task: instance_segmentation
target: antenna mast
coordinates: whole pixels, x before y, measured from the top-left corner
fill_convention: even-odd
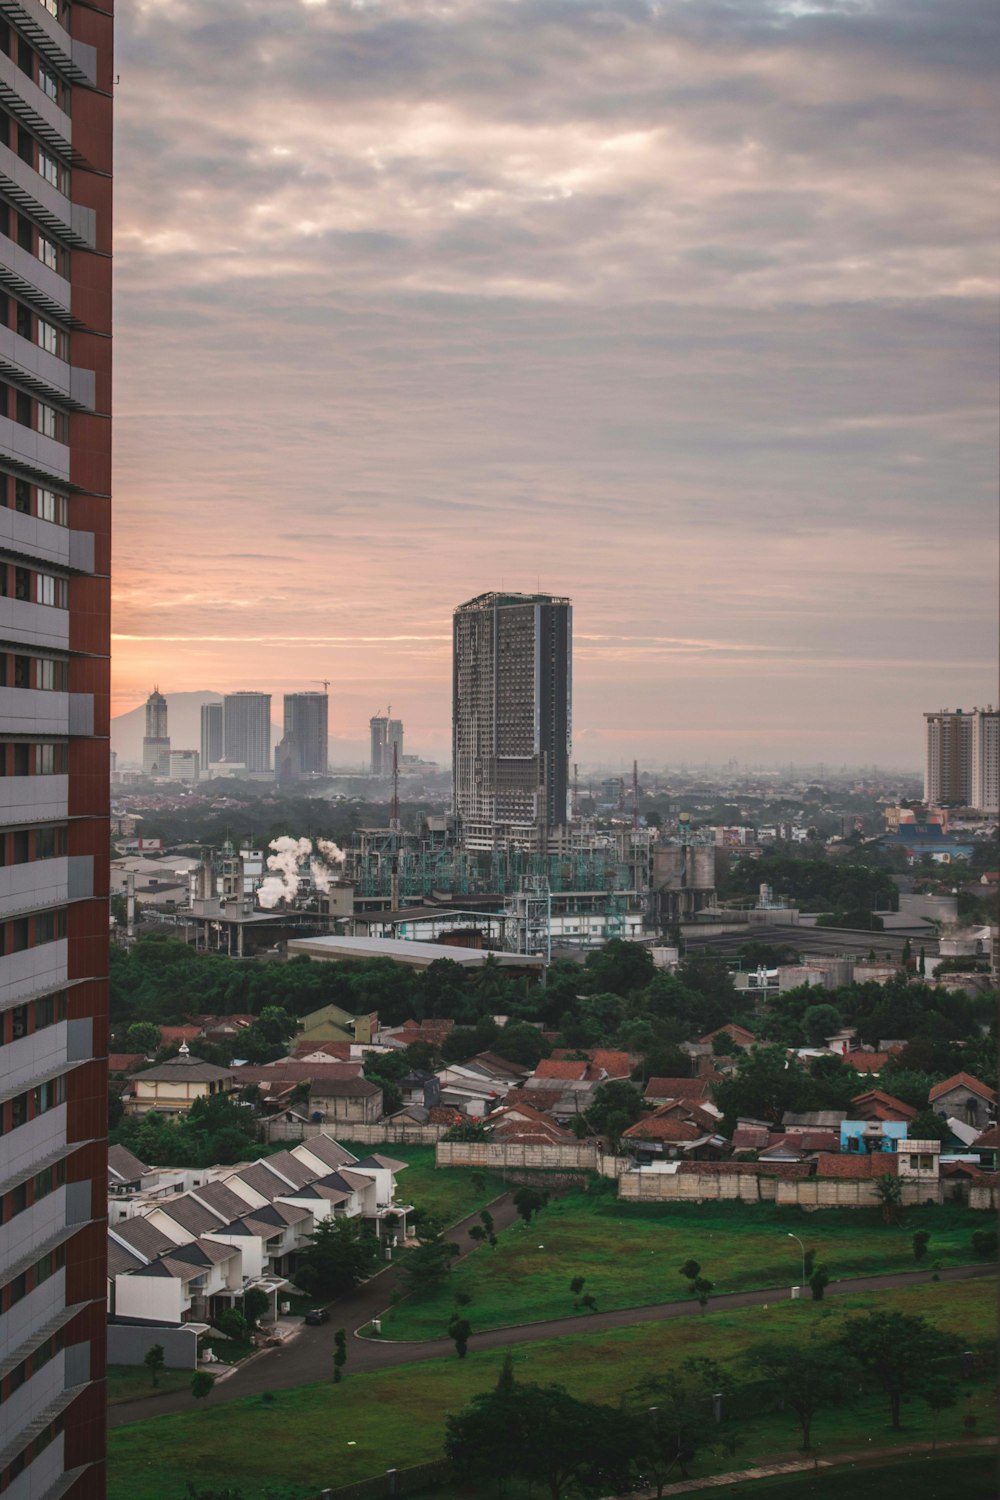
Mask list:
[[[399,780],[398,757],[398,744],[393,742],[393,755],[392,778],[393,789],[390,805],[390,828],[397,831],[400,825],[399,812]]]
[[[633,760],[633,830],[638,830],[639,826],[639,793],[638,770],[637,760]]]

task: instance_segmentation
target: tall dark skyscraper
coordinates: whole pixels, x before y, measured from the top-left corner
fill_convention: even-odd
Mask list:
[[[225,695],[223,704],[224,716],[224,757],[227,761],[243,764],[249,772],[265,772],[271,769],[271,695],[247,690]]]
[[[470,849],[519,848],[544,850],[550,832],[568,821],[571,704],[572,606],[567,598],[489,592],[459,607],[454,614],[453,699],[453,809],[460,821],[463,840]]]
[[[328,725],[329,701],[327,693],[311,692],[284,695],[284,737],[294,741],[301,773],[326,773],[328,766]]]
[[[0,609],[3,619],[0,688],[0,1127],[0,1487],[6,1500],[96,1500],[104,1494],[110,633],[113,0],[69,5],[65,0],[4,0],[0,10]]]

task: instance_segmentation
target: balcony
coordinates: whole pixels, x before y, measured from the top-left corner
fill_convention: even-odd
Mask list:
[[[0,449],[43,481],[56,480],[56,487],[69,483],[69,447],[5,416],[0,416]]]
[[[0,282],[16,294],[46,314],[62,321],[70,320],[71,283],[41,261],[32,251],[25,249],[10,239],[4,239],[0,268]]]
[[[69,610],[9,597],[0,597],[0,634],[3,638],[49,651],[64,652],[69,649]]]
[[[67,938],[62,938],[0,957],[0,1002],[23,999],[58,988],[66,983],[68,948]]]
[[[0,777],[0,823],[8,825],[30,822],[39,822],[65,818],[68,814],[68,775],[13,776]]]
[[[93,371],[75,367],[29,338],[22,337],[9,327],[0,326],[0,365],[7,364],[10,378],[19,379],[23,385],[44,400],[57,400],[77,409],[94,410],[96,376]]]
[[[93,697],[89,694],[72,694],[42,689],[0,687],[0,734],[25,734],[34,739],[72,735],[93,735]]]
[[[81,573],[94,573],[94,533],[76,530],[5,507],[0,507],[0,546],[34,560]]]
[[[93,893],[93,856],[62,856],[0,867],[0,918],[6,918],[26,912],[65,904],[69,901],[89,898]]]

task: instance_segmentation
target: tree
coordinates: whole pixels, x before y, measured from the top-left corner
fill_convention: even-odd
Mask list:
[[[158,1388],[159,1371],[165,1366],[165,1350],[161,1344],[154,1344],[149,1348],[144,1357],[144,1364],[150,1372],[153,1387]]]
[[[513,1201],[519,1215],[526,1224],[530,1223],[531,1217],[545,1207],[548,1201],[548,1194],[535,1188],[525,1186],[520,1188],[514,1195]]]
[[[237,1340],[245,1339],[248,1331],[248,1325],[246,1317],[234,1308],[228,1308],[215,1319],[215,1325],[222,1334],[228,1339]]]
[[[159,1026],[149,1022],[136,1022],[129,1026],[125,1036],[125,1048],[128,1053],[142,1053],[147,1056],[155,1054],[159,1048],[161,1035]]]
[[[813,1419],[819,1411],[845,1401],[858,1376],[857,1366],[846,1352],[828,1344],[809,1343],[803,1344],[774,1340],[753,1345],[742,1357],[743,1363],[768,1386],[773,1397],[783,1406],[791,1409],[799,1422],[803,1451],[809,1451]]]
[[[449,1272],[452,1259],[459,1254],[459,1245],[444,1240],[443,1235],[435,1230],[428,1238],[414,1249],[410,1250],[400,1264],[400,1277],[409,1293],[419,1296],[437,1289],[445,1280]]]
[[[300,1256],[295,1275],[296,1282],[310,1296],[328,1299],[350,1291],[374,1271],[377,1262],[378,1244],[375,1236],[360,1220],[332,1216],[317,1224],[310,1245]]]
[[[921,1316],[880,1310],[847,1320],[838,1340],[839,1345],[883,1390],[889,1398],[891,1425],[897,1431],[901,1425],[901,1403],[909,1391],[919,1388],[928,1375],[931,1362],[959,1352],[963,1346],[961,1338],[934,1328]]]
[[[591,994],[606,992],[625,997],[646,987],[655,974],[655,967],[649,950],[635,943],[613,938],[587,957],[585,963],[588,979],[588,988]]]
[[[911,1140],[936,1140],[944,1144],[950,1137],[951,1133],[946,1120],[929,1108],[921,1111],[908,1127],[908,1135]]]
[[[828,1003],[812,1005],[803,1013],[802,1026],[808,1045],[818,1046],[843,1026],[843,1017],[837,1007]]]
[[[448,1328],[449,1335],[454,1341],[458,1357],[463,1360],[467,1354],[468,1343],[472,1330],[471,1322],[466,1318],[460,1318],[456,1316],[451,1319]]]
[[[587,1123],[596,1134],[610,1135],[612,1125],[617,1126],[616,1134],[620,1135],[622,1130],[638,1120],[642,1112],[641,1098],[637,1089],[627,1080],[613,1080],[599,1085],[594,1094],[592,1103],[586,1114]]]
[[[714,1281],[698,1276],[691,1285],[691,1293],[697,1298],[703,1314],[706,1311],[709,1297],[714,1288]]]
[[[930,1232],[926,1230],[918,1230],[913,1234],[912,1243],[914,1257],[917,1262],[921,1261],[926,1257],[930,1236]]]
[[[930,1372],[920,1386],[919,1394],[932,1411],[932,1452],[936,1447],[939,1416],[942,1411],[954,1407],[957,1403],[958,1395],[953,1380],[941,1372]]]
[[[883,1222],[889,1226],[897,1223],[901,1213],[903,1184],[902,1180],[888,1171],[874,1180],[874,1190],[876,1198],[882,1209]]]
[[[543,1386],[515,1381],[509,1367],[495,1390],[473,1398],[468,1408],[447,1419],[445,1450],[461,1475],[492,1484],[515,1475],[545,1487],[551,1500],[561,1500],[571,1486],[580,1495],[601,1495],[626,1485],[634,1428],[617,1409],[577,1400],[558,1385]]]
[[[701,1268],[700,1263],[693,1259],[688,1259],[679,1270],[679,1274],[692,1282],[700,1275]]]
[[[334,1383],[339,1383],[343,1378],[347,1355],[346,1344],[346,1331],[342,1328],[337,1330],[334,1336],[333,1377]]]
[[[261,1318],[267,1311],[270,1305],[270,1300],[265,1292],[258,1288],[250,1288],[243,1294],[243,1317],[248,1328],[256,1328],[259,1324]]]
[[[809,1248],[804,1251],[803,1260],[803,1269],[805,1278],[808,1280],[814,1271],[817,1251],[813,1248]]]
[[[831,1279],[825,1267],[821,1265],[815,1267],[809,1277],[809,1284],[811,1289],[813,1300],[822,1301],[825,1293],[825,1289]]]
[[[197,1370],[193,1375],[190,1388],[192,1396],[196,1399],[204,1399],[210,1394],[214,1386],[215,1378],[212,1374],[204,1370]]]
[[[700,1450],[711,1447],[717,1434],[712,1420],[711,1394],[696,1382],[672,1375],[668,1378],[652,1377],[625,1393],[626,1408],[632,1412],[638,1444],[635,1456],[643,1476],[654,1480],[658,1498],[675,1469],[683,1481],[690,1477],[688,1468]]]

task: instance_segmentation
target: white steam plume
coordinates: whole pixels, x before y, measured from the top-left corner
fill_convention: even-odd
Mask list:
[[[292,901],[297,894],[300,867],[311,856],[312,843],[308,838],[294,839],[285,835],[271,841],[268,847],[274,852],[267,857],[267,868],[276,873],[264,880],[257,892],[258,904],[265,909],[273,909],[281,899]]]

